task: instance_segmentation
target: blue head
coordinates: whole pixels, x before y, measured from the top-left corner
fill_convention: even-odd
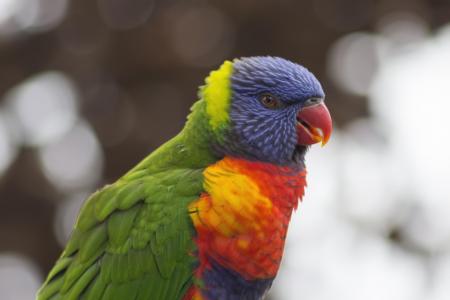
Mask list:
[[[303,161],[303,156],[308,145],[320,141],[314,138],[315,128],[308,122],[299,120],[302,111],[308,107],[323,107],[324,92],[319,82],[312,73],[302,66],[278,57],[267,57],[253,57],[237,59],[230,63],[228,87],[231,93],[221,96],[230,98],[223,107],[226,112],[226,117],[220,135],[222,136],[218,148],[223,154],[282,165],[289,165]],[[213,74],[207,82],[206,90],[209,85],[214,86]],[[304,117],[312,123],[317,123],[314,116]],[[220,101],[210,100],[208,105],[212,107]],[[327,138],[320,130],[322,141]],[[216,72],[220,72],[223,66]],[[216,95],[217,99],[221,95]],[[209,104],[214,101],[214,105]]]

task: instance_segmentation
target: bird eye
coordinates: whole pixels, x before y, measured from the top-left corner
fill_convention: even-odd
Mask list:
[[[262,94],[260,98],[261,103],[267,108],[274,109],[280,107],[280,101],[274,96],[270,94]]]

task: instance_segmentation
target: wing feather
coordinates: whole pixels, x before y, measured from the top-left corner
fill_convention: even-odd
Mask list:
[[[59,299],[78,300],[120,300],[181,299],[192,282],[193,271],[197,262],[192,253],[196,250],[192,237],[194,231],[188,214],[187,205],[202,193],[202,170],[179,169],[166,171],[151,175],[141,172],[137,175],[129,174],[123,179],[93,194],[83,206],[71,237],[65,249],[48,276],[37,297],[38,300],[55,300]]]

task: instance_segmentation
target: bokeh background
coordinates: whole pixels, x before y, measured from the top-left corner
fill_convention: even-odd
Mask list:
[[[354,299],[437,300],[450,299],[450,10],[450,2],[443,0],[320,0],[282,1],[66,0],[0,0],[0,300],[30,300],[64,246],[81,203],[95,189],[116,179],[159,145],[180,130],[205,76],[227,58],[257,55],[278,55],[303,64],[316,74],[323,84],[336,129],[331,141],[325,148],[313,147],[308,155],[309,183],[306,197],[293,218],[282,268],[270,295],[271,300],[350,300]]]

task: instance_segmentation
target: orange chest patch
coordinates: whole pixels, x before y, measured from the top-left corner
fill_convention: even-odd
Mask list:
[[[200,263],[200,270],[208,266],[208,258],[212,258],[223,266],[239,273],[246,279],[252,279],[273,278],[277,273],[282,256],[285,238],[292,211],[296,208],[299,200],[303,195],[305,184],[305,171],[292,169],[287,167],[280,167],[269,164],[253,162],[228,157],[205,169],[204,175],[205,179],[204,185],[206,193],[190,205],[191,217],[197,232],[196,241],[199,249]]]

